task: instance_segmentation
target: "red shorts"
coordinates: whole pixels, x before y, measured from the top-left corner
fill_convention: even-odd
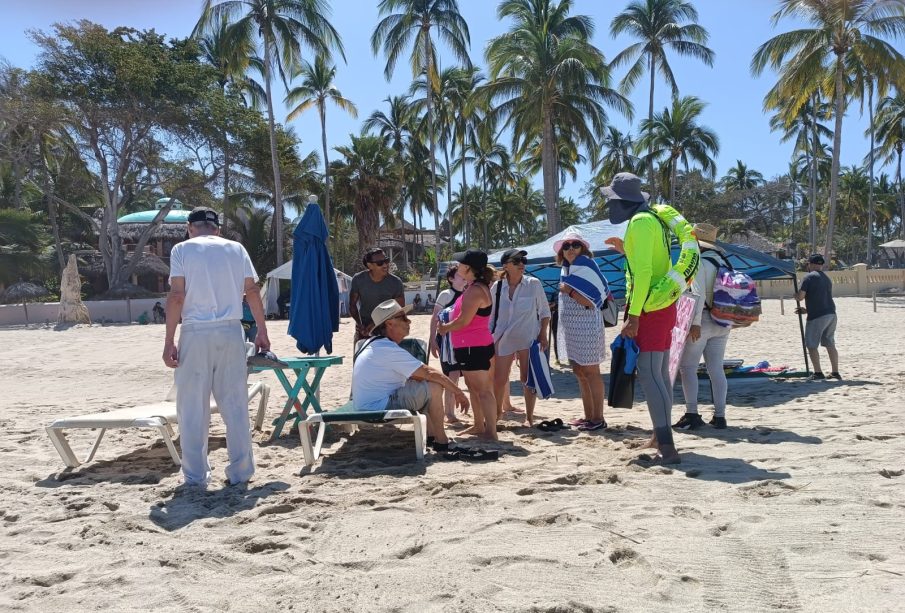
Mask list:
[[[666,351],[671,347],[672,331],[676,323],[677,307],[674,303],[667,308],[648,313],[642,312],[640,316],[638,333],[635,339],[641,352],[659,352]]]

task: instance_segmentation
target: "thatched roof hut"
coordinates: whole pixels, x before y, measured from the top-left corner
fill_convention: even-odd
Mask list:
[[[17,282],[5,289],[0,295],[0,303],[11,304],[18,304],[35,301],[51,294],[45,287],[29,282]]]
[[[152,232],[151,238],[158,239],[167,239],[180,242],[185,237],[189,211],[181,209],[181,204],[177,200],[173,209],[168,212],[164,219]],[[158,214],[161,202],[165,204],[167,199],[160,199],[157,204],[158,209],[132,213],[121,217],[117,220],[120,236],[126,240],[137,241],[142,233]]]
[[[158,295],[144,288],[127,282],[120,286],[108,290],[96,298],[99,300],[119,300],[129,298],[148,298],[157,296]]]
[[[135,268],[134,274],[139,275],[151,275],[168,276],[170,271],[169,266],[159,257],[153,254],[147,253],[143,253]],[[99,253],[89,255],[85,258],[86,264],[79,267],[81,273],[87,276],[99,276],[105,274],[105,270],[103,261]],[[128,265],[132,256],[126,258],[125,265]]]

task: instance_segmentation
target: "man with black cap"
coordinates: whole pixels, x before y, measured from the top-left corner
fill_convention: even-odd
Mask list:
[[[602,189],[609,209],[609,220],[614,225],[629,222],[623,241],[609,238],[606,242],[625,254],[626,268],[626,320],[621,331],[622,336],[635,339],[640,351],[638,358],[638,378],[646,397],[655,439],[660,452],[656,462],[667,464],[680,463],[680,458],[674,444],[671,426],[672,390],[669,380],[669,355],[672,331],[676,320],[676,305],[647,313],[643,309],[651,288],[671,269],[670,244],[662,224],[648,206],[649,194],[641,190],[641,179],[633,173],[616,173],[611,184]]]
[[[841,380],[838,365],[838,352],[835,346],[834,336],[837,323],[836,309],[832,296],[832,281],[823,271],[825,260],[823,256],[815,253],[809,257],[807,267],[808,273],[802,281],[796,300],[805,302],[805,307],[798,307],[796,312],[807,315],[805,335],[805,343],[815,371],[808,380],[823,380],[827,378],[822,371],[819,356],[819,346],[823,345],[826,349],[831,363],[831,371],[829,378]]]
[[[256,349],[268,350],[270,346],[256,272],[246,250],[240,243],[220,237],[218,213],[209,208],[197,207],[188,216],[189,239],[174,246],[170,256],[170,290],[166,303],[167,319],[163,359],[166,365],[176,369],[177,406],[182,454],[182,469],[186,485],[206,487],[211,475],[207,454],[210,419],[210,399],[213,394],[225,425],[229,460],[225,473],[230,484],[246,483],[254,473],[246,389],[246,350],[242,323],[244,293],[257,326]],[[176,325],[182,323],[178,347],[175,342]]]

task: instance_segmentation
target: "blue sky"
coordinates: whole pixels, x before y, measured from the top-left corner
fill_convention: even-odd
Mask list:
[[[719,134],[721,146],[718,162],[718,177],[739,159],[768,178],[786,172],[792,145],[780,143],[778,135],[769,131],[768,118],[762,111],[762,97],[776,79],[771,72],[754,79],[748,69],[755,48],[775,34],[800,25],[784,20],[774,31],[769,20],[778,5],[772,0],[694,0],[702,24],[710,33],[709,45],[717,54],[712,70],[699,62],[673,57],[671,63],[682,95],[695,95],[708,103],[701,121]],[[30,29],[49,30],[54,22],[67,22],[84,18],[111,27],[126,25],[178,37],[187,36],[197,21],[201,0],[3,0],[3,18],[0,22],[0,57],[19,67],[32,67],[38,51],[25,32]],[[332,22],[343,38],[348,64],[338,64],[337,86],[359,109],[359,119],[353,119],[341,111],[328,106],[327,117],[329,147],[347,143],[349,133],[358,133],[362,119],[374,110],[386,108],[383,101],[388,95],[405,93],[412,78],[407,56],[398,62],[391,83],[383,77],[385,58],[372,56],[369,40],[378,17],[376,0],[333,0]],[[506,30],[508,24],[497,20],[495,0],[459,0],[460,8],[470,27],[473,63],[484,67],[483,52],[488,40]],[[627,5],[627,0],[575,0],[574,13],[592,16],[596,27],[594,42],[609,59],[630,43],[628,39],[612,39],[609,34],[610,20]],[[863,135],[867,122],[854,104],[846,117],[843,134],[842,165],[860,164],[869,147]],[[292,123],[302,140],[302,151],[320,150],[320,125],[314,111]],[[635,125],[647,112],[647,77],[630,96],[635,108]],[[567,181],[562,192],[583,204],[580,194],[590,171],[584,168],[575,182]],[[670,91],[660,78],[655,85],[655,110],[661,109],[669,103]],[[610,112],[611,121],[623,131],[633,128],[619,113]],[[286,110],[276,111],[284,120]]]

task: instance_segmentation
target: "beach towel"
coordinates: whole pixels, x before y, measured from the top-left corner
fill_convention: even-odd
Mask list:
[[[584,255],[580,255],[569,265],[563,265],[560,281],[571,287],[578,293],[595,304],[598,309],[603,309],[609,293],[608,283],[593,259]]]
[[[447,364],[456,364],[450,334],[438,335],[439,341],[440,360]],[[438,313],[437,317],[441,323],[446,324],[451,320],[452,306],[450,306]]]
[[[539,343],[536,339],[532,344],[529,350],[529,367],[526,386],[534,391],[539,398],[546,399],[550,397],[555,393],[549,369],[548,360],[548,354],[542,351]]]
[[[632,408],[634,396],[635,373],[639,349],[635,341],[618,335],[611,345],[611,352],[612,356],[610,374],[607,404],[614,408]]]

